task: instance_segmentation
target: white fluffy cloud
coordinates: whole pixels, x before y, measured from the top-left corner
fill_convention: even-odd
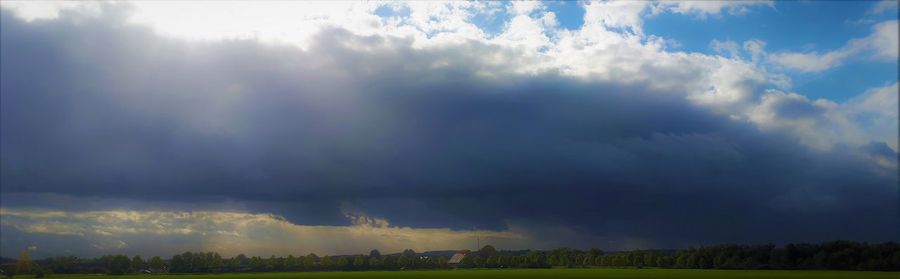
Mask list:
[[[892,61],[896,61],[898,57],[898,24],[897,19],[879,23],[873,26],[872,33],[868,36],[863,38],[850,40],[842,48],[824,53],[812,52],[807,53],[789,52],[785,52],[775,53],[768,55],[769,60],[775,64],[786,68],[803,72],[818,72],[830,69],[841,65],[848,59],[863,54],[879,60]]]
[[[817,72],[833,68],[840,65],[846,58],[851,56],[856,50],[839,50],[821,54],[819,53],[790,53],[792,52],[773,54],[768,57],[776,64],[787,68],[805,72]]]
[[[892,0],[884,0],[877,3],[871,8],[866,12],[866,14],[871,15],[880,14],[888,11],[892,11],[896,12],[896,10],[898,7],[898,1]]]
[[[896,62],[898,58],[898,54],[900,47],[897,42],[900,41],[898,37],[898,25],[900,25],[897,20],[887,21],[877,24],[873,28],[873,33],[862,40],[875,51],[873,55],[876,58]]]
[[[586,2],[584,20],[586,28],[595,25],[602,26],[606,28],[618,28],[627,30],[638,35],[643,34],[642,26],[643,22],[642,14],[651,2],[643,1],[595,1],[595,2]]]
[[[497,44],[515,47],[522,47],[531,52],[539,51],[551,44],[551,39],[547,34],[553,31],[557,24],[554,12],[545,12],[541,13],[540,17],[533,17],[531,14],[544,8],[539,2],[529,1],[512,2],[509,7],[512,17],[507,23],[502,33],[491,41]]]
[[[894,150],[898,150],[897,131],[898,84],[894,83],[883,87],[873,88],[846,102],[841,104],[822,99],[811,100],[800,94],[770,91],[763,95],[759,104],[749,110],[749,119],[764,129],[772,129],[790,133],[809,145],[817,148],[826,149],[838,144],[849,144],[853,146],[862,146],[871,142],[884,142]]]
[[[794,93],[786,93],[773,90],[762,96],[759,104],[750,110],[749,119],[764,129],[775,129],[785,131],[789,131],[809,145],[821,148],[828,148],[833,144],[832,139],[839,135],[831,134],[827,135],[822,133],[833,133],[838,131],[829,130],[837,119],[833,119],[833,110],[837,108],[837,104],[824,100],[810,100],[802,95]]]
[[[712,15],[721,15],[724,11],[731,15],[741,15],[747,13],[752,6],[774,6],[773,2],[767,0],[757,1],[632,1],[603,0],[605,1],[589,1],[584,5],[585,11],[585,24],[600,24],[609,28],[626,30],[634,34],[643,34],[642,26],[645,16],[652,16],[667,12],[695,16],[702,19]]]
[[[894,150],[900,150],[898,147],[898,113],[898,97],[900,90],[896,82],[890,85],[870,89],[862,94],[851,99],[844,104],[842,108],[850,119],[848,120],[860,129],[866,135],[859,137],[863,140],[882,141],[886,143]]]
[[[719,15],[724,11],[732,15],[742,15],[749,12],[749,6],[766,6],[773,7],[775,2],[767,0],[760,0],[756,1],[660,1],[661,7],[675,13],[686,14],[693,14],[701,18],[704,18],[710,15]]]
[[[16,15],[26,20],[31,21],[39,19],[54,19],[59,17],[61,12],[71,11],[79,13],[96,15],[100,13],[101,3],[84,1],[83,2],[71,1],[4,1],[0,3],[0,8],[9,9],[14,11]]]
[[[759,40],[748,40],[743,43],[743,47],[750,55],[752,61],[758,61],[765,53],[765,48],[766,42]]]
[[[714,40],[710,42],[710,48],[711,48],[718,53],[734,58],[738,58],[739,56],[740,46],[736,42],[732,41],[724,41]]]

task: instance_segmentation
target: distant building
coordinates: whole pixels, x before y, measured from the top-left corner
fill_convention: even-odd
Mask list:
[[[461,264],[466,255],[470,253],[470,251],[468,250],[463,250],[456,253],[452,256],[448,262],[448,265],[455,266]]]

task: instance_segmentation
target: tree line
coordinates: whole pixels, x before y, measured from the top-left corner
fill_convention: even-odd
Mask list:
[[[386,270],[466,268],[546,268],[561,266],[573,268],[584,267],[680,268],[687,269],[818,269],[900,271],[900,243],[892,242],[873,244],[848,241],[832,241],[819,244],[755,245],[728,244],[696,247],[676,250],[639,250],[612,252],[605,252],[599,249],[582,250],[569,248],[546,250],[498,251],[492,245],[487,245],[476,251],[463,251],[466,255],[460,263],[448,263],[449,258],[439,253],[418,253],[408,248],[401,253],[383,255],[376,249],[366,255],[320,256],[313,253],[304,256],[270,257],[248,257],[242,254],[225,259],[215,252],[185,252],[166,259],[157,256],[145,260],[141,256],[108,255],[93,259],[82,259],[71,256],[54,257],[32,262],[24,251],[14,266],[4,264],[3,269],[6,274],[95,273],[118,274],[149,273],[212,273],[257,272]]]

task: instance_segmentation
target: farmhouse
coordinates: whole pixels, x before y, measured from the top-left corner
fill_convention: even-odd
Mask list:
[[[468,250],[461,250],[453,255],[448,262],[448,265],[453,266],[457,266],[461,264],[466,255],[470,253],[470,251]]]

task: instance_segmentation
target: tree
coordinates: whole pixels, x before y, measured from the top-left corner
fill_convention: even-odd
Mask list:
[[[405,255],[401,255],[397,262],[400,267],[406,269],[411,267],[411,259]]]
[[[366,262],[365,258],[360,255],[355,257],[352,263],[353,267],[353,269],[358,270],[364,270],[366,267]]]
[[[652,253],[646,253],[643,257],[643,264],[649,266],[655,266],[656,264],[655,254],[651,252]]]
[[[207,272],[209,268],[209,260],[207,256],[202,253],[195,253],[190,261],[191,268],[191,272]]]
[[[284,269],[288,271],[293,271],[297,270],[300,265],[301,265],[293,255],[288,255],[288,256],[284,261]]]
[[[497,251],[492,245],[484,245],[478,252],[480,257],[487,259],[491,257],[496,255]]]
[[[141,257],[136,255],[136,256],[133,257],[131,261],[131,269],[137,271],[143,270],[145,265],[145,264],[142,258]]]
[[[73,256],[59,256],[49,259],[47,263],[50,270],[55,273],[78,273],[77,258]]]
[[[473,258],[473,263],[475,267],[484,267],[485,262],[484,258],[480,257],[481,256],[477,256]]]
[[[702,257],[697,260],[697,264],[695,265],[701,269],[707,269],[711,267],[709,266],[708,266],[705,258]]]
[[[236,260],[238,266],[244,266],[249,264],[249,258],[247,257],[243,254],[240,254],[233,258]]]
[[[162,260],[159,256],[154,256],[149,260],[148,264],[151,269],[162,269],[164,268],[164,264]]]
[[[686,265],[687,258],[684,254],[680,254],[676,257],[675,262],[675,267],[678,268],[687,268],[687,263]]]
[[[327,269],[333,268],[335,264],[333,263],[336,261],[327,255],[320,258],[320,264],[322,268]]]
[[[127,256],[123,255],[116,255],[111,257],[109,264],[109,273],[112,275],[120,275],[125,274],[129,272],[131,267],[131,260]]]
[[[338,270],[345,270],[349,269],[350,265],[350,261],[345,257],[340,257],[335,261],[335,265]]]
[[[389,255],[387,256],[383,256],[381,260],[381,264],[383,269],[394,269],[398,268],[397,263],[398,257]]]
[[[369,258],[381,258],[381,254],[379,250],[375,249],[372,249],[369,254]]]
[[[692,254],[686,258],[686,268],[697,268],[697,257],[693,254]]]
[[[187,272],[187,263],[183,257],[182,255],[176,255],[172,257],[170,264],[170,268],[171,272],[179,273],[183,272]]]
[[[34,270],[34,265],[27,251],[28,250],[23,250],[20,254],[18,260],[16,264],[16,269],[15,274],[31,274]]]
[[[368,263],[369,268],[372,269],[377,269],[381,268],[381,261],[378,259],[380,258],[370,257]]]
[[[497,256],[491,256],[485,259],[485,267],[493,268],[498,267],[499,263]]]
[[[263,259],[257,256],[254,256],[250,258],[250,268],[254,271],[264,271],[266,268],[266,266]]]
[[[282,258],[275,258],[273,254],[268,260],[266,265],[268,270],[277,271],[283,271],[284,269],[284,259]]]
[[[408,258],[414,258],[416,256],[416,252],[414,250],[410,249],[405,249],[402,253],[402,255],[407,257]]]
[[[315,253],[311,253],[304,258],[303,265],[304,269],[308,270],[312,270],[315,269],[318,263],[318,257]]]
[[[213,254],[210,261],[209,262],[209,268],[213,271],[215,272],[220,271],[224,268],[224,263],[221,257],[218,253],[213,253]]]

